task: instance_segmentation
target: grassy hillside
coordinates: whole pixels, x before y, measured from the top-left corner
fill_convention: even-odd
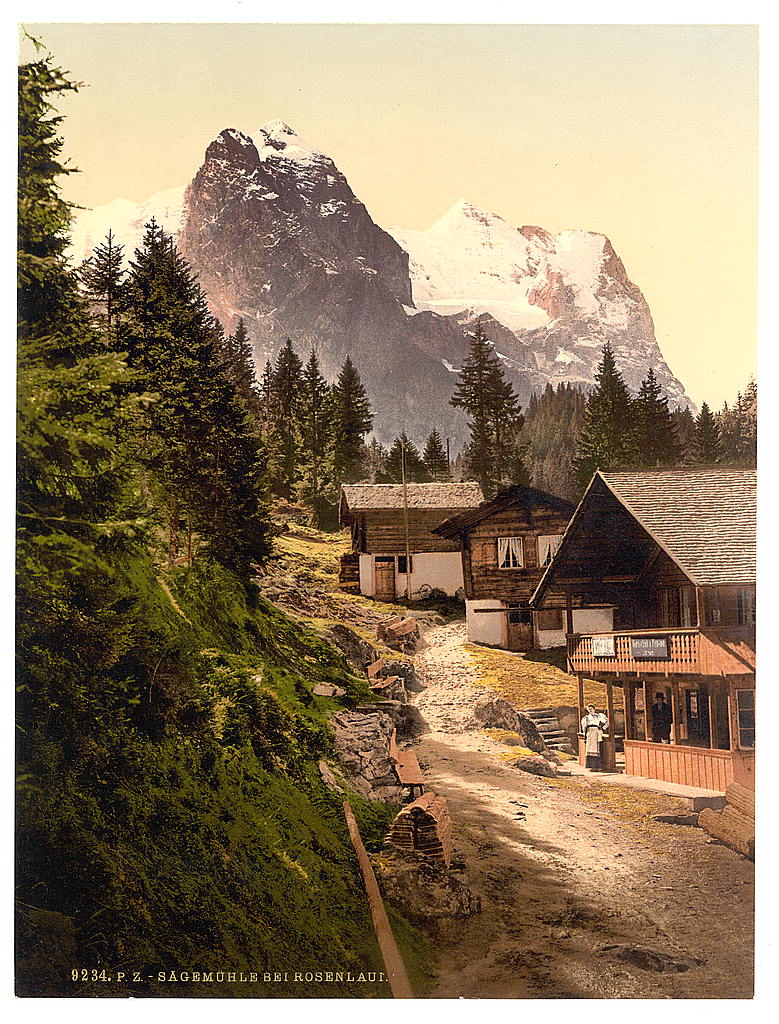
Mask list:
[[[60,735],[52,719],[27,738],[17,807],[23,844],[18,882],[19,930],[18,994],[67,995],[387,997],[390,989],[381,982],[294,984],[293,971],[374,972],[383,970],[340,803],[321,783],[316,763],[331,751],[327,717],[335,702],[311,694],[314,681],[333,681],[347,690],[347,705],[368,696],[365,681],[353,677],[341,656],[298,621],[294,622],[221,569],[204,565],[172,571],[158,578],[150,560],[136,559],[123,567],[133,581],[132,646],[121,663],[126,674],[145,662],[144,685],[137,689],[125,678],[128,707],[86,706],[84,737]],[[414,982],[423,991],[430,969],[429,950],[419,933],[395,916],[394,923]],[[392,814],[391,808],[353,798],[353,805],[367,846],[377,848]],[[258,972],[258,982],[210,984],[160,982],[158,972]],[[72,979],[72,969],[102,970],[111,981]],[[262,982],[264,972],[289,973],[287,982]]]

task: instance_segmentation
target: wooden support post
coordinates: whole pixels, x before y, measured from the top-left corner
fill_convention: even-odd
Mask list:
[[[717,718],[716,701],[714,698],[713,688],[710,683],[707,688],[708,713],[709,725],[709,748],[714,749],[716,745],[715,740],[717,732]]]
[[[645,741],[650,741],[652,737],[651,708],[649,698],[649,689],[647,681],[643,680],[643,687],[644,709],[643,715],[644,719],[644,737]]]
[[[605,762],[604,767],[610,771],[614,771],[616,767],[616,750],[614,726],[614,716],[613,687],[610,680],[605,683],[606,690],[608,726],[608,734],[604,744]]]
[[[577,724],[579,764],[584,765],[586,760],[585,747],[582,737],[581,730],[581,721],[584,716],[584,688],[583,677],[581,673],[577,673],[578,695],[578,709],[579,715]]]
[[[671,689],[672,729],[672,735],[671,740],[673,744],[678,744],[682,737],[682,718],[678,683],[676,679],[670,679]]]
[[[625,739],[636,739],[635,724],[635,688],[632,680],[625,680],[623,683],[625,699]]]
[[[573,620],[573,612],[572,595],[570,589],[566,589],[566,631],[568,635],[572,635],[574,631]]]

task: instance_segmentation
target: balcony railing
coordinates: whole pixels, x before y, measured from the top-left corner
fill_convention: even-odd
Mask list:
[[[569,634],[567,638],[568,660],[573,671],[593,675],[626,673],[647,674],[717,674],[734,675],[751,674],[755,671],[754,629],[739,627],[716,629],[679,628],[645,629],[593,634]]]

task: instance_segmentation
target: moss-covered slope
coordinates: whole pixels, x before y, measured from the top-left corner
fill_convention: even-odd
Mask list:
[[[339,799],[321,783],[316,764],[331,749],[326,717],[335,704],[310,692],[314,681],[333,681],[347,690],[346,704],[369,695],[364,682],[352,676],[342,657],[315,635],[214,567],[194,566],[156,578],[151,562],[138,559],[124,567],[134,583],[132,640],[106,688],[106,707],[93,709],[102,726],[79,737],[58,735],[56,722],[40,722],[25,740],[18,806],[20,832],[18,993],[29,995],[387,997],[390,989],[380,981],[348,982],[345,975],[372,977],[383,969]],[[411,975],[421,992],[429,970],[429,954],[421,935],[404,922],[393,918]],[[379,844],[393,810],[355,798],[353,803],[367,846]],[[294,973],[321,972],[323,981],[295,981]],[[214,982],[192,982],[193,973],[214,972]],[[127,705],[116,698],[119,668]],[[328,972],[344,974],[344,981],[325,981]],[[166,980],[184,971],[190,981]]]

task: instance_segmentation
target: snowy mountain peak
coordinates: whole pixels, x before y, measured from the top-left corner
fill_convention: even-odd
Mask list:
[[[276,119],[268,122],[255,133],[254,138],[261,160],[265,161],[269,160],[273,161],[284,160],[303,165],[308,165],[325,161],[330,162],[328,157],[314,150],[305,143],[290,126],[280,119]]]
[[[247,147],[253,146],[254,144],[251,138],[238,130],[232,128],[228,128],[220,132],[219,139],[223,141],[231,141],[236,143],[240,146]]]
[[[445,213],[435,222],[429,230],[433,231],[448,230],[462,222],[473,222],[484,225],[501,224],[505,223],[499,216],[484,209],[462,197]]]

